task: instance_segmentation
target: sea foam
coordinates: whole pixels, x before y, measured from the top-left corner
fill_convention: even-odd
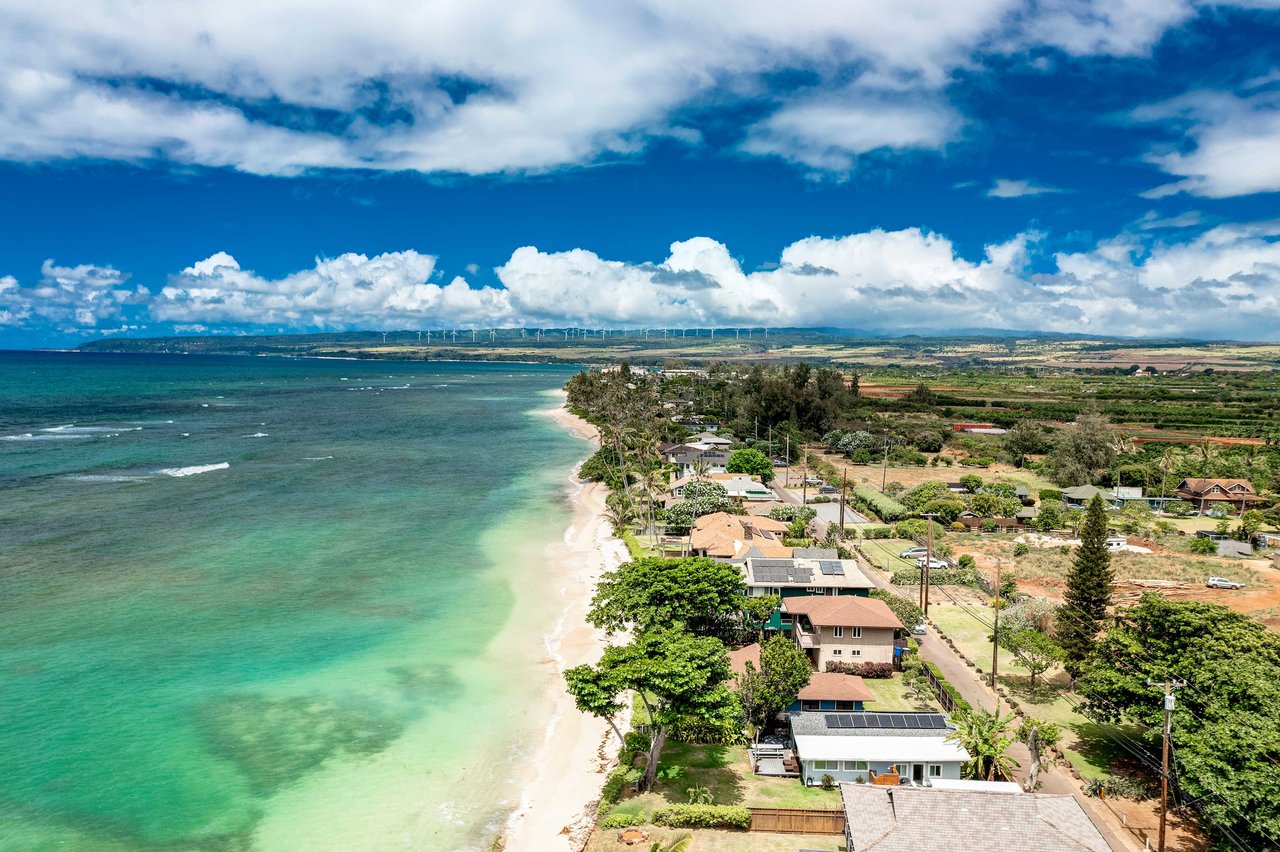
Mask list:
[[[184,477],[199,474],[216,470],[228,469],[231,465],[227,462],[220,463],[174,468],[168,468],[157,471],[160,474],[175,477]]]

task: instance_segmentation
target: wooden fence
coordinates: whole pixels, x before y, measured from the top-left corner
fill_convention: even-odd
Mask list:
[[[954,700],[949,692],[944,689],[932,670],[928,665],[923,665],[921,669],[929,681],[941,706],[949,713],[954,713],[956,708]]]
[[[750,830],[754,832],[766,832],[800,834],[822,834],[843,835],[845,831],[845,815],[843,810],[792,809],[760,808],[752,807]]]

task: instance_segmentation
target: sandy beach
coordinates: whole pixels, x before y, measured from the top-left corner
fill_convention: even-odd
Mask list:
[[[557,672],[543,700],[552,711],[544,739],[530,759],[528,780],[519,806],[508,821],[503,848],[512,852],[535,850],[539,852],[579,852],[594,825],[595,806],[607,772],[615,759],[619,744],[606,722],[579,712],[564,688],[560,673],[577,665],[597,662],[605,646],[605,636],[585,622],[585,615],[598,577],[628,559],[624,543],[615,538],[603,515],[607,488],[599,483],[581,484],[574,478],[572,497],[574,516],[561,544],[552,552],[551,567],[563,607],[556,615],[555,626],[546,638],[547,664]],[[597,435],[595,427],[558,406],[546,413],[577,437],[593,441]]]

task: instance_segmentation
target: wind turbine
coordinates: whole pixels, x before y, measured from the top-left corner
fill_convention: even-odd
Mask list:
[[[472,338],[472,342],[474,343],[476,342],[476,338],[477,330],[472,328],[471,332]]]
[[[429,347],[431,339],[431,334],[430,330],[426,330],[427,340],[427,344]],[[420,340],[421,338],[421,332],[420,334]]]
[[[387,336],[387,332],[383,331],[382,333],[381,331],[384,345],[386,342]]]
[[[495,343],[496,337],[496,330],[491,328],[490,332],[491,344]]]

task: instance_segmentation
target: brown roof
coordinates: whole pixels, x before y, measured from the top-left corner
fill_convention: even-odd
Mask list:
[[[759,643],[752,644],[728,653],[731,670],[738,675],[745,674],[745,663],[750,661],[758,672],[760,665],[760,655],[761,647]]]
[[[691,549],[704,551],[710,556],[732,558],[745,551],[743,544],[763,547],[767,545],[781,546],[781,534],[787,530],[787,524],[767,518],[731,515],[723,512],[700,517],[695,521],[690,543]],[[790,549],[785,553],[770,553],[769,555],[790,556]]]
[[[1180,484],[1179,489],[1189,491],[1193,493],[1201,493],[1217,485],[1225,491],[1230,489],[1234,486],[1243,486],[1246,494],[1253,494],[1254,490],[1250,481],[1241,479],[1187,478]]]
[[[854,675],[826,672],[814,672],[811,677],[809,684],[799,691],[798,698],[802,700],[868,701],[876,701],[876,696],[865,684],[861,677]]]
[[[900,629],[904,626],[882,600],[852,596],[797,596],[783,599],[782,609],[785,613],[806,615],[814,626],[852,626],[856,627]]]

